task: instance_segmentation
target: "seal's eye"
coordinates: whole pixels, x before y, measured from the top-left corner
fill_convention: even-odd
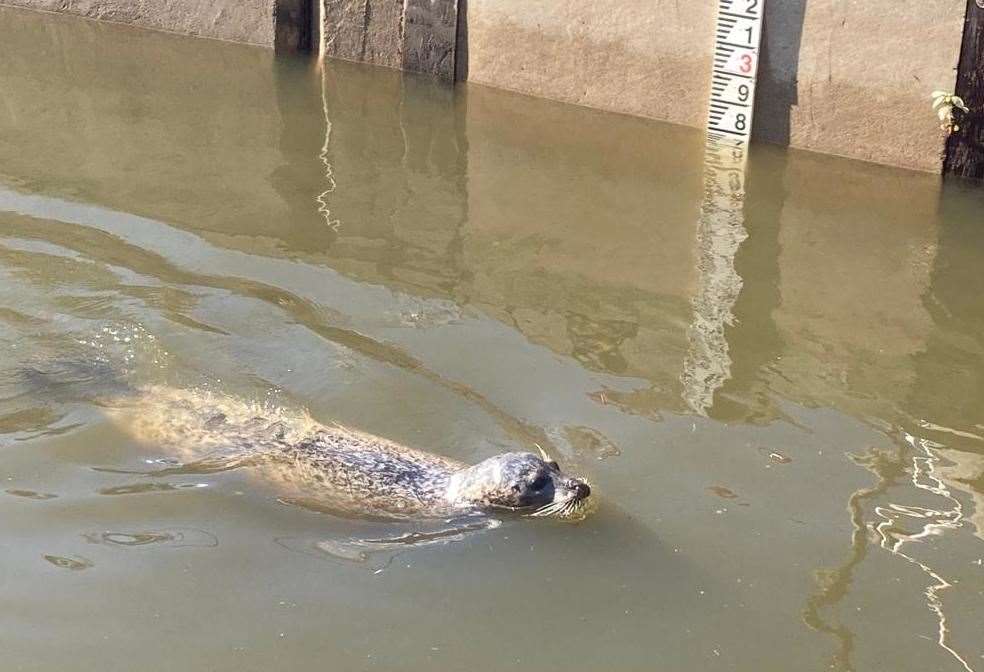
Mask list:
[[[546,487],[550,480],[548,476],[544,475],[539,475],[531,484],[531,488],[537,491],[541,490]]]
[[[549,461],[548,463],[547,461],[547,466],[554,470],[555,471],[559,471],[559,464],[555,461]]]

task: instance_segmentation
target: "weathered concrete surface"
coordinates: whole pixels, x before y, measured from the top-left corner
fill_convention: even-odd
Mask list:
[[[953,0],[900,0],[890,4],[831,0],[786,0],[766,3],[765,60],[758,93],[756,134],[763,139],[820,152],[928,171],[939,171],[944,140],[937,118],[930,108],[930,92],[936,89],[953,90],[963,22],[964,4]],[[798,55],[789,48],[799,42]]]
[[[467,72],[470,81],[576,104],[695,126],[704,124],[711,59],[711,43],[715,10],[713,3],[680,3],[670,0],[599,0],[589,3],[564,0],[467,0],[467,55]]]
[[[146,28],[266,46],[274,46],[274,0],[0,0],[0,4],[72,14],[88,18],[134,25]]]
[[[402,69],[410,71],[431,73],[449,81],[454,77],[455,36],[457,24],[457,6],[455,0],[323,0],[323,53],[329,57]]]
[[[891,4],[818,0],[775,0],[767,3],[765,39],[755,130],[757,137],[791,146],[915,169],[938,171],[943,140],[928,104],[930,90],[953,89],[965,3],[952,0],[900,0]],[[463,37],[468,49],[459,55],[470,81],[588,106],[695,126],[704,125],[709,84],[711,43],[715,13],[713,3],[680,3],[673,0],[601,0],[591,3],[572,3],[565,0],[467,0]]]

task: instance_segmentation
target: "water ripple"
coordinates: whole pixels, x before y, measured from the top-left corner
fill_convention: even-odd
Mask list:
[[[219,545],[218,538],[212,533],[196,528],[166,528],[159,530],[124,531],[107,531],[83,533],[83,537],[87,542],[121,548],[160,547],[176,548],[195,547],[215,547]]]
[[[68,557],[46,554],[42,556],[45,560],[54,565],[61,568],[76,571],[81,571],[93,567],[94,563],[86,558],[77,555]]]

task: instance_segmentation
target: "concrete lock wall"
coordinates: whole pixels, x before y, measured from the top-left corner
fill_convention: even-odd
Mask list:
[[[856,0],[767,0],[754,132],[757,138],[795,147],[919,170],[940,171],[944,138],[930,106],[930,92],[936,89],[953,91],[965,6],[961,0],[897,0],[891,3]],[[467,80],[578,104],[700,127],[706,116],[716,2],[681,3],[674,0],[597,0],[587,3],[564,0],[458,0],[467,2]]]
[[[61,12],[99,20],[129,24],[146,28],[266,46],[274,46],[274,8],[275,0],[1,0],[0,4],[40,10]]]
[[[564,0],[203,0],[0,0],[0,4],[59,11],[146,27],[268,46],[285,52],[319,46],[326,56],[425,72],[590,107],[697,127],[705,122],[716,2],[681,3],[677,0],[595,0],[590,3]],[[891,3],[856,0],[772,0],[767,2],[754,135],[758,139],[799,148],[919,170],[940,171],[944,138],[930,106],[930,91],[954,89],[965,7],[963,0],[897,0]]]

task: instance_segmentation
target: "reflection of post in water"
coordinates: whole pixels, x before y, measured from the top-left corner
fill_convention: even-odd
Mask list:
[[[984,258],[984,228],[980,227],[979,213],[984,203],[984,194],[967,189],[962,184],[945,184],[942,204],[944,221],[929,288],[924,297],[924,303],[933,320],[934,326],[924,349],[915,356],[916,383],[907,402],[908,413],[914,421],[921,421],[919,431],[930,433],[949,447],[941,452],[952,465],[943,468],[949,486],[969,494],[976,502],[970,519],[979,537],[984,539],[984,422],[980,409],[984,406],[984,300],[984,274],[980,271]]]
[[[689,346],[681,377],[684,401],[697,413],[705,414],[713,404],[715,392],[731,377],[731,361],[724,329],[733,322],[732,309],[742,288],[742,280],[735,270],[734,259],[738,249],[747,236],[743,218],[745,150],[744,145],[737,146],[716,133],[709,132],[705,146],[705,170],[704,191],[697,231],[697,288],[692,300],[693,316],[688,334]]]
[[[279,242],[286,250],[303,254],[323,253],[331,247],[337,237],[332,227],[325,227],[320,202],[312,205],[311,194],[318,194],[325,190],[325,170],[327,138],[330,131],[330,123],[324,112],[323,96],[324,88],[323,73],[308,58],[283,56],[275,58],[273,64],[278,106],[281,122],[279,141],[280,163],[269,175],[270,183],[280,196],[286,210],[285,217],[277,224]],[[327,131],[323,126],[323,119],[329,124]],[[330,183],[333,186],[333,176],[329,175]]]
[[[954,587],[955,580],[949,581],[929,563],[917,558],[919,546],[905,553],[905,544],[956,530],[970,522],[979,538],[984,536],[984,439],[981,435],[981,410],[984,399],[984,275],[980,272],[984,254],[984,230],[980,226],[979,212],[984,200],[980,194],[957,185],[946,185],[941,197],[943,223],[929,288],[922,298],[935,326],[927,339],[925,348],[914,356],[916,378],[905,411],[913,431],[904,433],[905,440],[913,449],[911,460],[912,482],[918,489],[937,496],[941,504],[933,508],[888,506],[876,510],[881,519],[877,527],[882,545],[924,571],[930,582],[925,591],[927,606],[938,618],[937,644],[969,671],[973,669],[951,641],[952,623],[945,613],[941,592]],[[922,529],[912,534],[898,534],[896,520],[915,518]],[[957,495],[965,492],[973,501],[969,515]]]
[[[450,87],[429,77],[380,68],[371,68],[333,60],[327,63],[317,116],[331,136],[322,135],[317,141],[319,186],[308,197],[318,196],[318,206],[328,210],[327,222],[342,221],[338,244],[331,253],[341,270],[417,292],[445,294],[458,285],[462,227],[466,220],[468,203],[466,187],[467,144],[464,140],[463,102]],[[337,176],[344,176],[344,189],[331,186]]]
[[[881,451],[872,451],[867,454],[852,458],[856,463],[872,471],[878,480],[874,486],[856,491],[849,497],[848,506],[852,527],[850,554],[843,564],[833,569],[819,568],[815,573],[817,588],[808,599],[802,613],[804,622],[812,629],[832,635],[838,641],[838,648],[827,668],[838,672],[850,672],[855,669],[851,660],[854,649],[855,634],[847,627],[824,612],[833,607],[847,595],[853,580],[855,570],[867,556],[868,547],[867,528],[864,518],[863,502],[883,494],[905,475],[901,453],[894,455]]]
[[[931,566],[904,551],[905,544],[921,542],[930,537],[960,528],[964,523],[963,505],[951,494],[938,473],[939,457],[937,451],[942,445],[904,432],[904,439],[916,451],[912,459],[912,483],[916,488],[939,497],[947,508],[929,508],[922,506],[906,506],[893,503],[875,508],[875,513],[881,520],[874,527],[879,539],[880,546],[916,566],[928,576],[931,582],[924,591],[928,607],[938,619],[937,644],[962,665],[967,672],[974,672],[970,665],[951,645],[950,631],[940,592],[954,586]],[[903,533],[898,521],[904,518],[915,519],[919,530],[909,534]]]
[[[870,531],[881,548],[915,566],[928,576],[930,582],[923,591],[927,606],[937,620],[936,643],[968,672],[976,672],[952,645],[950,624],[941,597],[941,591],[953,588],[953,584],[930,565],[905,552],[905,546],[955,530],[964,524],[963,506],[951,493],[944,482],[938,467],[940,460],[936,450],[941,445],[903,431],[904,444],[894,454],[874,450],[853,460],[876,475],[878,482],[875,486],[859,490],[852,495],[848,504],[852,524],[851,551],[846,561],[836,569],[818,569],[815,574],[817,589],[807,600],[803,613],[804,622],[813,629],[833,635],[840,642],[829,669],[847,672],[855,670],[851,660],[855,639],[854,633],[825,612],[843,600],[850,590],[855,570],[867,556]],[[892,488],[907,489],[909,485],[940,498],[943,506],[937,509],[895,503],[888,500]],[[867,521],[862,503],[872,499],[872,519]],[[905,531],[906,522],[914,523],[918,530],[911,532]]]
[[[962,431],[980,435],[981,409],[984,404],[984,274],[984,229],[981,225],[980,213],[984,205],[984,193],[969,190],[958,184],[949,184],[944,187],[942,203],[943,226],[940,231],[937,254],[932,267],[929,287],[923,298],[923,303],[932,320],[934,328],[930,333],[923,348],[914,358],[916,382],[907,401],[910,415],[957,431],[949,433],[952,440]],[[971,450],[978,451],[980,447],[972,444]]]
[[[938,625],[936,643],[969,672],[975,671],[952,645],[948,621],[940,593],[954,586],[929,564],[905,552],[905,546],[962,527],[964,520],[963,507],[947,488],[938,472],[939,458],[935,450],[940,445],[904,432],[905,445],[916,450],[913,454],[901,445],[895,453],[873,450],[864,455],[853,458],[855,462],[871,471],[878,479],[875,486],[858,490],[849,498],[848,507],[852,524],[851,551],[843,564],[833,569],[818,569],[815,574],[817,589],[807,600],[803,613],[804,622],[811,628],[834,636],[838,642],[838,648],[828,667],[836,671],[850,672],[855,669],[851,660],[855,643],[855,634],[829,612],[846,597],[852,585],[855,571],[868,555],[869,531],[873,533],[879,547],[917,567],[929,577],[930,583],[924,591],[927,606],[937,619]],[[892,488],[906,488],[910,485],[939,498],[945,506],[938,509],[899,504],[888,500]],[[904,522],[914,522],[919,530],[910,533],[905,531]],[[870,501],[873,514],[867,521],[863,504]]]
[[[333,166],[329,159],[329,149],[332,127],[332,123],[329,115],[325,80],[327,75],[325,71],[323,58],[318,61],[320,72],[319,80],[320,84],[321,98],[325,127],[325,134],[324,141],[318,156],[324,167],[326,187],[316,198],[318,205],[318,211],[323,217],[328,228],[337,233],[340,221],[332,218],[331,211],[328,204],[328,196],[334,192],[336,185]]]
[[[920,558],[926,546],[906,546],[933,536],[951,535],[970,521],[980,536],[983,519],[979,506],[984,500],[981,460],[980,411],[984,397],[984,291],[984,277],[980,272],[984,246],[984,232],[979,225],[980,194],[949,186],[942,191],[941,212],[943,222],[928,288],[922,300],[934,324],[923,349],[914,355],[915,381],[905,407],[905,424],[912,427],[902,435],[912,450],[909,467],[913,486],[937,499],[933,507],[890,505],[875,509],[880,545],[919,568],[929,580],[924,592],[927,606],[938,619],[937,644],[969,672],[973,669],[952,641],[953,616],[945,613],[942,593],[958,581],[946,579],[931,561]],[[977,510],[968,516],[957,492],[969,493]],[[903,521],[914,522],[918,531],[903,534],[900,528]]]
[[[980,206],[980,199],[958,191],[944,194],[942,216],[943,222],[927,288],[921,288],[921,304],[932,320],[924,341],[905,362],[914,372],[914,380],[898,403],[899,416],[888,421],[901,427],[895,453],[873,451],[855,461],[873,472],[878,479],[877,486],[857,491],[848,502],[853,526],[850,555],[839,568],[817,570],[817,589],[807,601],[803,620],[814,629],[833,634],[841,642],[834,669],[850,670],[854,635],[829,612],[848,594],[856,566],[866,558],[869,543],[919,570],[926,577],[922,593],[926,607],[936,620],[935,632],[926,634],[956,665],[969,672],[974,669],[965,649],[969,641],[954,642],[956,624],[973,633],[973,624],[958,623],[953,605],[948,609],[944,599],[960,590],[959,576],[947,576],[940,563],[947,558],[937,549],[946,537],[951,539],[970,523],[982,527],[979,508],[984,499],[984,460],[980,459],[984,442],[977,427],[984,390],[984,304],[980,299],[984,290],[984,279],[980,272],[984,235],[974,215]],[[959,491],[974,497],[978,511],[970,514]],[[932,538],[933,544],[919,544]]]

